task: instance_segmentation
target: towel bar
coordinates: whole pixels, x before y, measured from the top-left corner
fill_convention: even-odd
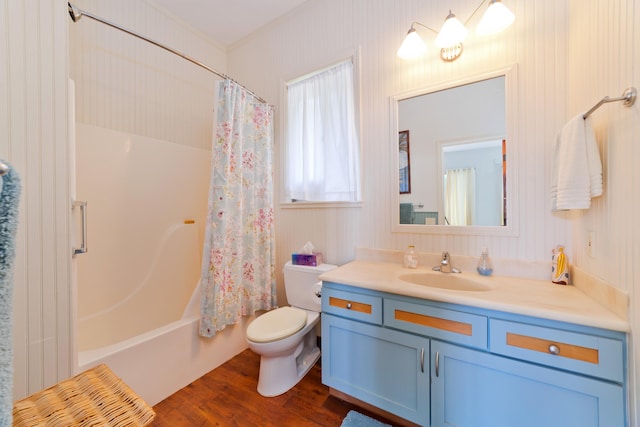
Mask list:
[[[633,105],[635,101],[637,95],[637,91],[635,87],[629,87],[623,92],[622,96],[614,98],[610,98],[607,96],[604,97],[595,105],[583,115],[583,119],[586,119],[588,117],[596,110],[605,103],[623,101],[623,105],[629,107]]]

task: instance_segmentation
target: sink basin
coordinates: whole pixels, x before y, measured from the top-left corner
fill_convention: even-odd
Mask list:
[[[428,287],[461,291],[488,291],[493,289],[492,285],[455,273],[416,273],[404,274],[398,277],[400,280]]]

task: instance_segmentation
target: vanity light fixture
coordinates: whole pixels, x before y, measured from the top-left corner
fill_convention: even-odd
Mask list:
[[[420,56],[425,53],[427,49],[425,44],[417,33],[414,27],[416,24],[424,27],[430,30],[435,32],[436,31],[417,22],[413,22],[404,40],[397,53],[400,58],[405,59],[412,59]]]
[[[403,59],[412,59],[420,56],[426,52],[426,46],[415,29],[414,25],[419,25],[437,34],[435,45],[441,48],[440,57],[445,61],[452,61],[458,58],[462,51],[462,41],[469,35],[466,25],[487,0],[483,0],[463,25],[450,10],[439,33],[427,26],[418,22],[413,22],[398,52],[398,56]],[[497,33],[508,27],[514,20],[514,14],[499,0],[489,0],[490,4],[476,30],[478,35],[485,35]]]
[[[468,36],[468,31],[464,25],[459,21],[453,13],[449,9],[449,13],[442,27],[435,40],[435,44],[437,47],[444,48],[457,45],[463,41]]]
[[[498,33],[505,29],[512,24],[515,18],[514,14],[499,0],[491,0],[489,7],[483,16],[480,22],[476,28],[476,33],[480,35],[486,35]]]

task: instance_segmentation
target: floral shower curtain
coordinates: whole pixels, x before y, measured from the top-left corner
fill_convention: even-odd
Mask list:
[[[201,336],[210,337],[227,326],[235,323],[243,316],[252,315],[259,310],[270,310],[276,306],[275,262],[272,177],[273,109],[270,105],[261,102],[243,88],[231,80],[220,81],[217,88],[216,125],[212,149],[212,167],[207,220],[204,245],[201,280],[202,293],[200,331]]]

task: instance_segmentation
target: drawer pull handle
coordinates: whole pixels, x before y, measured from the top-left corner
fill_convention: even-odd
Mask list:
[[[599,364],[599,348],[594,348],[584,347],[564,342],[556,342],[549,340],[507,332],[506,335],[506,344],[509,346],[517,347],[522,349],[536,351],[546,354],[552,354],[558,356],[595,364]],[[562,351],[560,348],[562,345]]]
[[[549,353],[553,354],[554,355],[559,355],[560,353],[560,349],[557,345],[553,344],[551,344],[548,349]]]
[[[329,296],[329,306],[338,308],[344,311],[344,309],[360,313],[366,315],[372,315],[373,311],[373,307],[372,304],[362,303],[364,302],[352,301],[348,300],[339,298],[333,296]]]

